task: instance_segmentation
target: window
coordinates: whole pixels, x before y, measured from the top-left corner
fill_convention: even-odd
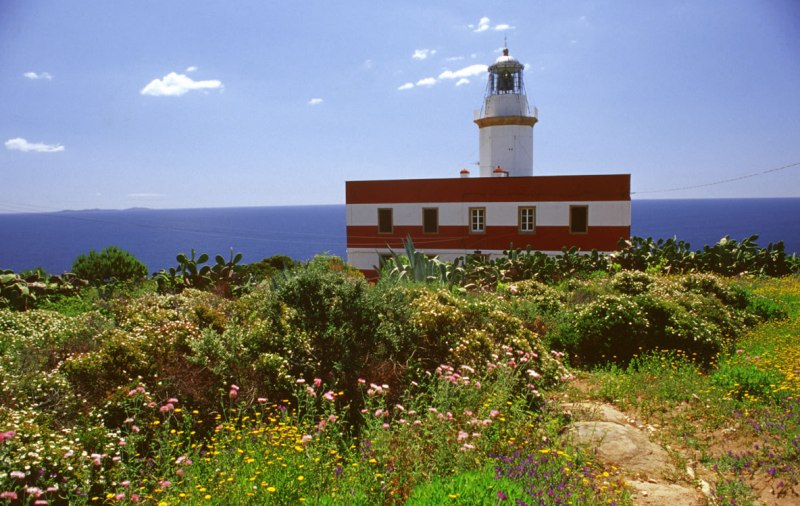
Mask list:
[[[378,209],[378,232],[385,234],[391,234],[393,231],[393,214],[391,208],[386,208],[382,209]]]
[[[438,233],[438,208],[423,208],[423,232],[429,234],[433,234]]]
[[[588,232],[588,206],[570,206],[570,233],[580,234],[584,234]]]
[[[524,233],[533,233],[535,230],[535,207],[518,207],[518,216],[519,232]]]
[[[486,212],[485,208],[469,208],[469,231],[472,233],[481,233],[485,232],[486,222]]]

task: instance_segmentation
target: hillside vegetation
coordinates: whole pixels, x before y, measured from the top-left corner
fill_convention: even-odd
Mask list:
[[[787,257],[780,245],[759,249],[752,240],[728,241],[695,253],[678,241],[631,240],[615,257],[566,251],[556,258],[517,250],[498,260],[443,263],[420,254],[410,245],[384,267],[380,280],[373,285],[337,258],[321,256],[301,265],[282,256],[243,266],[240,255],[219,256],[208,266],[209,255],[178,255],[178,266],[147,279],[121,280],[106,269],[88,285],[69,275],[50,277],[40,272],[2,275],[0,322],[0,500],[11,503],[288,504],[630,504],[633,500],[620,470],[601,463],[589,448],[575,447],[559,436],[568,421],[559,406],[565,399],[588,398],[610,402],[662,428],[657,437],[675,449],[675,457],[702,464],[712,484],[712,498],[720,504],[796,501],[800,463],[800,370],[800,284],[797,257]]]

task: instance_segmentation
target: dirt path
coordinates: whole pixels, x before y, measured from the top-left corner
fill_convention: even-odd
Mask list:
[[[600,461],[619,469],[630,488],[636,505],[665,505],[682,506],[705,505],[713,503],[711,488],[707,482],[697,476],[696,470],[689,466],[680,470],[675,462],[682,460],[650,440],[650,434],[654,429],[628,417],[611,405],[591,402],[560,403],[561,410],[572,418],[564,436],[573,442],[594,449]]]

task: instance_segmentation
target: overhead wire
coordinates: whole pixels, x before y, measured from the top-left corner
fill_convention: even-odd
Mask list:
[[[631,195],[638,194],[663,193],[686,190],[713,186],[738,181],[764,175],[770,173],[788,169],[793,167],[800,166],[800,161],[789,164],[775,168],[765,170],[744,175],[726,179],[700,184],[692,185],[656,190],[650,190],[631,192]]]

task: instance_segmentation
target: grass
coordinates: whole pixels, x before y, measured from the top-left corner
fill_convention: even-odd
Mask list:
[[[639,419],[658,427],[660,440],[692,461],[702,463],[712,474],[715,498],[718,504],[792,504],[800,489],[800,350],[800,277],[748,281],[746,288],[755,294],[775,300],[788,310],[788,318],[761,324],[738,341],[733,352],[720,355],[712,365],[700,364],[694,357],[672,350],[662,350],[638,355],[626,366],[604,364],[583,375],[581,381],[591,398],[615,404]],[[588,395],[574,390],[571,395]]]

